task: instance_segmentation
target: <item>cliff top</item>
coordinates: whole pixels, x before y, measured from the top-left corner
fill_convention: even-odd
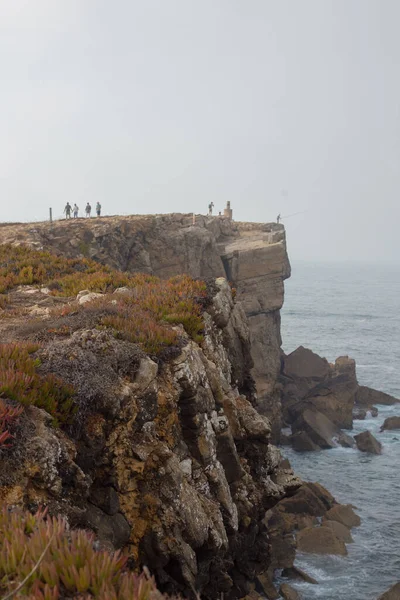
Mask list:
[[[270,244],[281,241],[285,237],[283,224],[273,223],[237,222],[224,217],[196,215],[193,221],[193,213],[171,213],[169,214],[137,215],[120,216],[118,215],[87,219],[83,218],[55,220],[52,224],[48,221],[25,223],[20,222],[12,223],[0,223],[0,243],[26,244],[36,246],[42,245],[46,247],[46,240],[56,237],[62,242],[65,235],[71,238],[71,232],[75,236],[79,236],[85,231],[92,231],[95,237],[105,235],[120,227],[126,228],[130,233],[162,227],[167,227],[172,231],[189,229],[194,230],[205,229],[214,233],[217,238],[252,238],[256,235],[258,239]]]

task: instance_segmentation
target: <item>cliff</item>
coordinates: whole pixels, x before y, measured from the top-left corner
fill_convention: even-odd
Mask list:
[[[0,243],[27,244],[34,248],[43,248],[70,257],[88,257],[122,271],[149,273],[165,278],[184,273],[203,279],[226,277],[237,290],[237,299],[242,304],[249,321],[252,367],[251,372],[256,384],[258,411],[268,416],[271,423],[273,441],[278,441],[280,428],[280,402],[281,386],[277,383],[281,362],[280,312],[284,296],[283,280],[290,276],[290,266],[287,255],[284,225],[233,222],[226,218],[197,216],[194,225],[192,215],[172,214],[151,216],[107,217],[101,219],[60,221],[52,223],[1,225],[0,230]],[[243,380],[238,380],[239,391],[243,386]]]
[[[300,482],[272,444],[270,422],[252,406],[253,389],[250,333],[242,304],[232,298],[231,288],[223,277],[212,281],[207,288],[185,277],[163,282],[142,275],[128,276],[84,260],[71,260],[9,247],[2,248],[0,283],[7,292],[0,320],[0,393],[3,413],[24,405],[23,413],[5,421],[11,447],[1,447],[0,490],[2,504],[32,509],[46,505],[52,514],[66,516],[71,525],[92,529],[106,548],[128,548],[133,566],[147,565],[164,591],[191,594],[194,590],[204,597],[217,598],[222,592],[233,598],[244,597],[257,573],[267,570],[271,560],[271,542],[265,517],[266,511],[299,488]],[[107,289],[104,295],[83,290],[74,298],[71,291],[83,286]]]

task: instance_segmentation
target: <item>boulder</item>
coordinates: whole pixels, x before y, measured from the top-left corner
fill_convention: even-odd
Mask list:
[[[374,454],[381,454],[382,450],[382,445],[369,431],[365,431],[355,436],[354,440],[355,439],[357,447],[360,451],[369,453]]]
[[[327,510],[333,507],[337,503],[335,499],[331,493],[318,482],[307,482],[302,485],[308,488],[312,491],[314,495],[318,497],[320,501],[324,504]]]
[[[313,451],[321,450],[321,448],[311,440],[311,439],[303,430],[291,435],[289,439],[291,443],[294,450],[298,452]]]
[[[369,412],[371,416],[372,417],[374,418],[378,416],[378,408],[374,406],[370,406],[369,408],[368,406],[367,417]]]
[[[386,393],[364,386],[359,386],[357,390],[356,397],[356,404],[362,406],[366,406],[368,407],[376,404],[391,405],[395,404],[400,402],[400,400]]]
[[[400,600],[400,582],[398,582],[378,598],[378,600]]]
[[[282,574],[283,577],[288,578],[294,580],[298,580],[313,584],[318,584],[318,581],[314,578],[301,569],[295,566],[289,568],[283,569]]]
[[[381,432],[385,430],[400,430],[400,416],[393,416],[386,418],[383,424],[380,429]]]
[[[324,503],[309,486],[306,484],[300,487],[294,495],[279,502],[278,506],[280,511],[287,513],[316,516],[323,516],[326,512],[326,507]]]
[[[307,553],[318,554],[340,555],[342,556],[347,555],[347,550],[344,542],[337,537],[331,528],[322,525],[321,527],[307,528],[302,530],[297,533],[297,547],[299,551]]]
[[[341,431],[339,435],[336,439],[339,444],[343,447],[348,448],[354,448],[355,446],[355,442],[352,436],[349,435]]]
[[[353,419],[356,420],[365,420],[365,419],[367,415],[367,410],[363,408],[359,407],[354,407],[353,412]]]
[[[339,439],[341,432],[325,415],[316,410],[306,409],[298,418],[292,426],[293,433],[301,432],[305,432],[312,442],[321,448],[332,448],[337,445],[334,440],[334,438]]]
[[[89,292],[89,293],[83,295],[79,297],[78,302],[81,305],[91,302],[99,298],[103,297],[103,294],[93,292]]]
[[[330,372],[330,367],[328,361],[324,358],[322,358],[310,350],[302,346],[300,346],[292,353],[284,357],[284,366],[283,371],[286,376],[292,378],[309,378],[315,380],[321,380],[328,376]]]
[[[313,406],[331,420],[336,426],[351,430],[353,423],[353,410],[357,385],[356,380],[343,373],[341,373],[327,381],[321,382],[311,389],[305,398],[304,403],[309,406]]]
[[[301,600],[301,597],[296,590],[289,585],[285,583],[284,583],[280,586],[280,590],[279,590],[281,595],[284,600]]]
[[[351,535],[350,529],[341,523],[337,521],[329,520],[324,520],[323,525],[330,528],[340,540],[346,543],[352,543],[353,539]]]
[[[347,527],[350,528],[358,526],[361,524],[361,520],[359,516],[355,513],[351,505],[337,504],[328,511],[325,516],[326,520],[332,520],[341,523]]]

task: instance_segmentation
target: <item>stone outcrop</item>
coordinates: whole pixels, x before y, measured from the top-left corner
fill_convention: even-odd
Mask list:
[[[45,341],[40,351],[41,373],[61,376],[75,388],[79,411],[70,430],[53,429],[48,413],[34,407],[27,409],[22,421],[15,452],[5,453],[0,467],[1,497],[6,504],[34,507],[46,504],[51,513],[67,515],[71,524],[94,530],[103,545],[109,548],[126,547],[135,562],[149,566],[163,590],[186,594],[196,590],[201,596],[214,598],[225,592],[233,598],[242,597],[250,592],[250,582],[271,563],[271,537],[264,517],[280,500],[296,492],[301,483],[271,443],[271,428],[268,419],[257,412],[252,403],[253,392],[249,327],[241,305],[233,301],[230,287],[225,280],[217,280],[204,319],[204,339],[200,346],[180,331],[183,342],[178,353],[166,361],[157,363],[132,343],[116,338],[111,331],[79,326],[71,335],[44,336],[49,326],[47,317],[30,328],[24,316],[19,326],[14,320],[12,333],[16,339],[32,340],[41,335]],[[71,324],[78,313],[71,310],[69,318]],[[58,322],[52,322],[52,329],[57,330]]]
[[[380,431],[389,430],[400,430],[400,417],[398,416],[393,416],[386,418],[380,429]]]
[[[389,405],[393,405],[400,402],[398,399],[386,393],[364,386],[359,386],[357,391],[356,398],[356,404],[360,406],[366,407],[370,407],[376,404]]]
[[[382,446],[380,442],[368,431],[364,431],[354,437],[357,447],[360,451],[373,454],[381,454],[382,450]]]
[[[281,380],[283,385],[282,403],[283,407],[283,417],[286,423],[291,424],[307,409],[315,410],[324,415],[336,426],[348,429],[352,429],[353,409],[358,386],[355,371],[355,361],[346,357],[339,357],[333,366],[311,351],[301,346],[289,355],[284,357]]]
[[[297,537],[297,546],[300,551],[308,553],[316,554],[347,555],[347,550],[345,544],[335,533],[331,528],[323,525],[322,526],[313,528],[305,528],[298,532]]]
[[[316,410],[306,409],[297,419],[292,425],[293,436],[295,439],[293,446],[298,451],[318,449],[324,449],[333,448],[338,445],[342,445],[346,447],[352,447],[354,443],[351,437],[345,434],[322,413]],[[301,439],[301,445],[298,444]]]
[[[296,569],[293,565],[296,549],[309,553],[346,555],[347,551],[345,544],[352,541],[350,531],[351,527],[360,525],[360,519],[351,506],[338,504],[333,496],[324,488],[319,483],[305,483],[292,495],[279,501],[275,507],[266,512],[264,521],[269,532],[271,544],[270,569],[283,569],[282,575],[293,579],[300,578],[311,583],[317,583],[310,576],[302,572],[296,574]]]
[[[249,320],[253,366],[252,375],[256,385],[258,410],[270,418],[272,440],[278,441],[281,423],[280,402],[280,387],[277,383],[280,367],[281,344],[280,329],[280,309],[283,303],[284,293],[283,280],[290,276],[290,266],[286,250],[284,225],[233,222],[228,218],[196,216],[193,224],[193,215],[171,214],[167,215],[119,217],[106,217],[99,219],[82,219],[54,222],[52,226],[48,223],[4,225],[0,228],[0,243],[28,244],[35,248],[46,249],[71,257],[87,257],[124,271],[149,273],[164,278],[184,273],[202,279],[226,277],[236,289],[237,298],[242,305]]]
[[[291,426],[292,434],[285,439],[299,452],[333,448],[339,444],[353,449],[356,445],[361,451],[378,452],[380,445],[367,431],[354,439],[340,429],[352,429],[353,419],[365,419],[368,415],[377,416],[378,410],[373,403],[393,404],[398,401],[393,397],[364,386],[359,386],[356,375],[355,361],[347,356],[338,357],[333,365],[306,348],[301,346],[289,355],[283,357],[280,381],[282,385],[282,416],[284,424]],[[399,417],[390,417],[385,423],[393,424],[400,421]]]

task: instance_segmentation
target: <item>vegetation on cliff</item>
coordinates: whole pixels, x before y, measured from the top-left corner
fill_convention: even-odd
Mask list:
[[[58,600],[63,598],[108,600],[149,600],[163,597],[157,591],[153,581],[142,575],[138,576],[126,569],[127,557],[118,552],[111,554],[109,552],[96,550],[96,542],[93,535],[81,530],[70,530],[64,519],[46,517],[46,511],[40,511],[34,514],[17,510],[11,511],[4,507],[0,514],[0,592],[3,598],[18,598],[28,600]]]
[[[178,276],[166,281],[148,275],[124,273],[87,259],[70,259],[22,246],[1,245],[0,250],[0,290],[1,306],[7,308],[7,295],[20,285],[46,286],[53,296],[75,296],[81,289],[104,294],[91,302],[81,304],[72,302],[52,312],[51,319],[42,321],[46,329],[46,341],[56,336],[68,336],[81,327],[113,330],[115,336],[138,345],[146,354],[165,359],[174,354],[181,344],[182,336],[174,325],[181,325],[189,336],[197,342],[201,341],[203,328],[202,311],[206,296],[206,285],[187,276]],[[41,374],[38,370],[41,365],[40,351],[42,345],[35,343],[0,344],[0,446],[8,446],[11,441],[13,428],[22,410],[21,406],[34,405],[47,411],[53,418],[53,424],[70,424],[76,411],[73,388],[51,373]],[[122,287],[125,293],[113,294],[115,290]],[[3,314],[3,318],[7,319],[7,309]]]

